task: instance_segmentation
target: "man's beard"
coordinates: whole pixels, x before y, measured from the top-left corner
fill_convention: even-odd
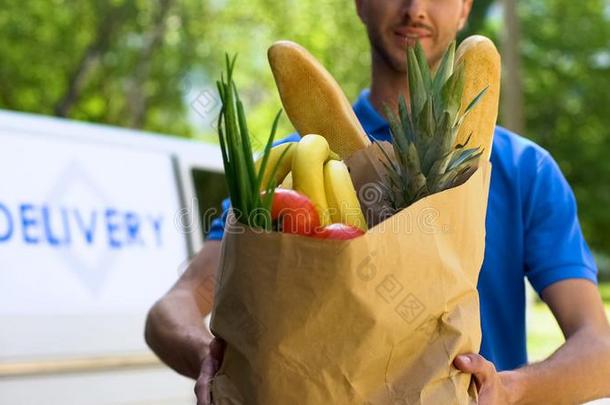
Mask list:
[[[373,53],[373,57],[379,58],[390,68],[397,72],[406,74],[407,70],[407,58],[406,49],[403,50],[401,59],[397,60],[389,50],[389,49],[384,46],[384,41],[382,35],[377,31],[367,28],[367,32]],[[450,45],[450,40],[442,52],[435,52],[432,56],[432,62],[431,69],[435,69],[442,58],[445,49]],[[428,57],[428,64],[430,65],[431,61]]]
[[[402,73],[406,73],[406,49],[404,55],[404,60],[400,61],[395,60],[391,53],[384,47],[384,43],[383,38],[379,32],[367,28],[367,31],[374,57],[380,58],[387,66],[396,71]]]

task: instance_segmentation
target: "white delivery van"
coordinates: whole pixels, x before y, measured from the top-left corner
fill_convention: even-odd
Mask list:
[[[220,203],[227,194],[223,177],[220,149],[212,145],[136,131],[14,112],[0,111],[0,404],[83,404],[194,404],[193,382],[178,375],[160,363],[144,342],[143,331],[146,313],[151,306],[176,280],[191,256],[201,247],[211,220],[219,214]]]

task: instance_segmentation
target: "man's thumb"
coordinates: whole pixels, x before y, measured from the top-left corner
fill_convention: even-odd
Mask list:
[[[481,356],[477,354],[469,354],[465,355],[461,355],[457,356],[453,363],[456,368],[463,372],[472,374],[474,376],[479,388],[487,382],[489,378],[491,378],[495,372],[495,367]]]
[[[475,363],[472,358],[468,355],[458,355],[455,359],[453,363],[456,368],[463,372],[468,373],[473,373],[478,371]]]

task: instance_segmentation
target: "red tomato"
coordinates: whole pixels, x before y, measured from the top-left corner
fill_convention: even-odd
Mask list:
[[[271,216],[273,220],[280,220],[282,232],[303,235],[311,235],[320,225],[319,216],[313,204],[309,198],[302,194],[296,191],[288,189],[278,189],[274,190],[274,195],[272,203]]]

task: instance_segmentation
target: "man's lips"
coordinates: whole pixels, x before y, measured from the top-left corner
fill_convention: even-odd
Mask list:
[[[427,29],[423,28],[407,27],[402,27],[394,30],[395,35],[396,35],[405,41],[413,41],[420,40],[424,38],[431,37],[431,32]]]

